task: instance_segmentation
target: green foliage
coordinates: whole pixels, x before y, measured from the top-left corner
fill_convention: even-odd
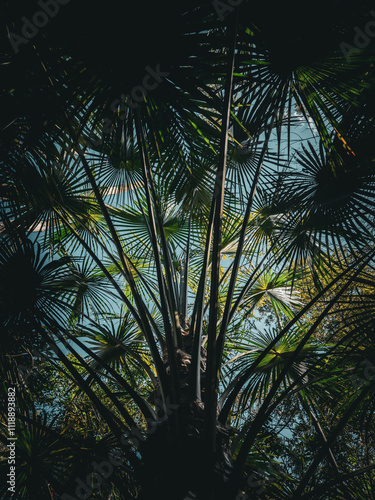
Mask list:
[[[301,6],[271,1],[267,6],[246,1],[218,13],[217,4],[171,4],[170,26],[156,7],[128,6],[137,16],[124,27],[111,7],[60,5],[60,14],[14,53],[2,42],[5,105],[0,142],[0,224],[1,471],[7,471],[7,389],[17,389],[17,499],[78,497],[79,486],[92,498],[189,500],[337,498],[369,498],[374,496],[374,438],[373,434],[375,358],[374,339],[374,94],[375,86],[373,42],[347,59],[339,47],[343,40],[351,41],[352,28],[367,23],[371,5],[333,7],[334,2],[312,4],[309,16],[291,21]],[[19,19],[34,18],[29,4],[20,0],[9,5],[2,28],[22,32]],[[1,498],[7,498],[7,486],[1,486]]]

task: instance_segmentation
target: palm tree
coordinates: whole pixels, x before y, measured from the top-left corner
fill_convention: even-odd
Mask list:
[[[364,487],[373,496],[373,443],[370,429],[375,395],[369,382],[373,356],[374,197],[373,48],[370,44],[346,60],[340,48],[341,40],[350,40],[354,14],[344,5],[339,13],[326,2],[324,22],[317,3],[308,18],[293,22],[296,6],[282,7],[272,1],[271,13],[244,0],[237,8],[216,2],[170,7],[176,21],[171,28],[154,8],[148,14],[132,7],[144,21],[124,37],[139,44],[138,26],[150,34],[146,61],[142,50],[124,53],[133,72],[127,76],[111,44],[121,42],[122,30],[109,7],[89,21],[75,5],[66,5],[49,25],[14,55],[5,47],[5,93],[10,110],[4,118],[1,181],[2,211],[0,273],[4,398],[7,386],[16,385],[23,402],[16,413],[22,442],[16,498],[155,498],[175,499],[304,498],[357,498]],[[62,418],[38,417],[20,365],[26,359],[45,363],[68,384],[73,399],[61,405]],[[20,27],[18,13],[34,14],[20,2],[7,11],[8,32]],[[287,433],[276,434],[278,414],[295,438],[302,455],[291,452]],[[364,438],[366,457],[353,446],[344,453],[340,441],[351,431],[353,441]],[[355,12],[356,23],[365,26],[370,7]],[[86,415],[75,424],[79,405],[81,401]],[[167,56],[168,35],[175,44]],[[352,376],[359,376],[363,384],[351,384]],[[33,461],[43,482],[35,480]],[[365,430],[354,422],[359,414]],[[272,322],[267,327],[264,310]]]

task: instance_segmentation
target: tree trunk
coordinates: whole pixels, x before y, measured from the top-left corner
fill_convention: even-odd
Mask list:
[[[177,359],[179,370],[182,402],[180,406],[175,405],[167,410],[167,414],[161,410],[159,414],[159,421],[139,447],[139,451],[142,456],[143,464],[140,474],[141,486],[140,499],[146,500],[159,498],[165,500],[207,500],[212,497],[209,489],[212,479],[215,486],[214,500],[231,500],[225,493],[227,481],[232,468],[230,446],[230,431],[217,421],[216,428],[218,443],[213,470],[210,469],[204,415],[204,401],[191,399],[188,386],[191,363],[192,339],[189,330],[189,325],[182,331],[183,343],[183,349],[177,349]],[[200,370],[203,387],[206,369],[206,350],[201,347],[201,363]],[[175,435],[173,421],[174,415],[178,412],[181,425],[180,435]],[[164,358],[167,373],[170,377],[168,354],[165,349]],[[156,390],[153,396],[153,404],[161,397]]]

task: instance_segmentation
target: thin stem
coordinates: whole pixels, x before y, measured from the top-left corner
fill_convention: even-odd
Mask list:
[[[217,373],[216,356],[217,342],[216,338],[219,307],[218,299],[219,295],[220,267],[222,240],[222,226],[227,157],[230,115],[234,78],[235,54],[239,9],[233,19],[234,23],[232,28],[228,27],[228,34],[231,38],[228,54],[228,68],[224,94],[223,111],[221,125],[220,147],[213,202],[213,237],[210,294],[209,303],[210,301],[208,331],[207,356],[206,383],[205,388],[205,416],[207,436],[208,452],[211,456],[209,460],[213,460],[216,449],[217,391]]]
[[[213,211],[211,211],[208,223],[208,229],[206,235],[205,249],[202,269],[196,297],[193,310],[191,326],[193,337],[193,345],[190,374],[189,386],[191,399],[202,400],[201,389],[200,370],[202,334],[204,310],[205,290],[209,264],[209,259],[212,234],[212,229]]]
[[[64,331],[65,335],[69,338],[75,343],[107,371],[123,388],[133,399],[143,414],[145,418],[149,418],[154,419],[155,416],[153,411],[148,405],[146,401],[135,391],[133,387],[128,384],[122,376],[121,376],[114,370],[89,348],[77,338],[75,337],[67,331]],[[70,349],[69,345],[66,346]]]
[[[255,418],[253,424],[242,445],[237,457],[232,477],[233,483],[239,478],[246,460],[247,455],[253,443],[256,436],[264,422],[264,418],[267,412],[268,407],[290,368],[318,326],[338,300],[351,284],[350,278],[329,302],[325,308],[315,321],[286,363],[276,380],[273,384]],[[371,251],[354,273],[353,278],[361,272],[373,255],[374,251]],[[288,331],[288,324],[286,328]],[[348,269],[343,272],[348,271]]]
[[[166,375],[165,368],[159,353],[152,331],[145,315],[144,310],[140,310],[143,314],[139,315],[137,311],[121,289],[116,281],[101,261],[85,241],[81,237],[65,217],[59,212],[59,216],[64,223],[70,230],[99,267],[110,281],[128,308],[144,335],[150,348],[151,354],[154,360],[158,376],[162,383],[166,384]]]
[[[369,385],[363,388],[361,393],[353,402],[344,414],[340,421],[335,428],[328,438],[326,443],[320,448],[316,457],[308,469],[306,473],[303,477],[293,495],[292,500],[299,500],[302,496],[303,491],[307,485],[309,480],[314,473],[319,464],[323,459],[325,455],[328,451],[330,447],[335,441],[337,437],[348,421],[353,414],[354,411],[365,398],[369,392],[373,389],[371,384],[367,384]]]
[[[244,246],[248,223],[251,212],[256,189],[259,179],[261,170],[268,146],[272,130],[276,115],[273,115],[271,122],[269,126],[263,146],[261,154],[254,177],[246,208],[239,239],[237,246],[236,254],[234,259],[230,282],[226,297],[226,301],[220,330],[217,341],[217,357],[216,362],[218,367],[220,366],[224,345],[225,336],[229,321],[232,306],[232,302],[241,258]],[[216,383],[218,385],[218,378]]]
[[[219,421],[225,425],[227,419],[231,408],[243,386],[249,379],[249,378],[255,371],[257,367],[266,356],[290,329],[295,323],[297,323],[312,306],[330,289],[352,269],[348,268],[341,273],[317,294],[281,331],[262,352],[246,371],[243,375],[238,377],[231,386],[233,388],[224,404],[219,416]]]

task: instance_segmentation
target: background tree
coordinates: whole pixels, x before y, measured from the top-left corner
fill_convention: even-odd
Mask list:
[[[298,3],[257,5],[244,0],[237,8],[216,2],[161,6],[132,5],[123,20],[114,2],[102,8],[69,3],[14,51],[13,34],[22,32],[25,20],[35,20],[36,5],[24,2],[6,2],[2,38],[3,104],[2,128],[0,297],[3,399],[9,386],[17,386],[18,457],[17,498],[150,498],[156,495],[167,499],[309,498],[360,498],[373,492],[373,445],[371,427],[374,405],[371,369],[373,357],[374,175],[374,88],[373,43],[347,57],[341,44],[352,42],[354,26],[369,27],[371,7],[365,3],[354,12],[348,2],[314,3],[308,16],[295,21]],[[2,426],[6,428],[6,405],[2,406]],[[37,365],[35,380],[26,375]],[[273,319],[266,325],[264,310]],[[363,441],[365,453],[355,444]],[[7,468],[5,448],[2,466]]]

